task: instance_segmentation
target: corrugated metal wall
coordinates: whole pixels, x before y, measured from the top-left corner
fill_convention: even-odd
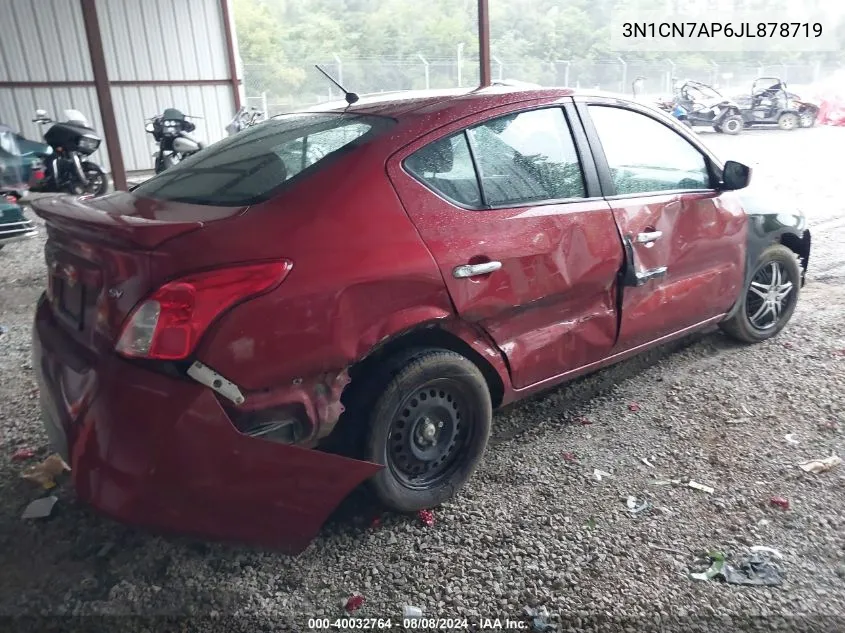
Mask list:
[[[4,26],[0,40],[0,82],[93,82],[93,75],[79,2],[64,0],[0,0],[0,25]],[[61,118],[65,109],[76,109],[83,113],[97,130],[102,130],[99,108],[94,87],[79,87],[58,86],[39,88],[0,88],[0,121],[19,131],[28,138],[39,139],[42,131],[32,120],[36,109],[45,109],[52,118]],[[109,167],[104,143],[100,150],[93,155],[94,160]]]
[[[226,42],[219,0],[96,0],[108,73],[110,81],[162,81],[227,80]],[[155,146],[150,135],[144,133],[145,120],[169,107],[176,107],[187,114],[203,117],[194,121],[197,127],[193,135],[198,139],[211,144],[225,136],[224,127],[235,113],[231,85],[169,85],[164,86],[112,86],[112,94],[126,169],[130,171],[152,169],[152,156]]]
[[[219,0],[96,0],[108,75],[111,82],[141,82],[164,81],[172,85],[113,85],[111,89],[121,146],[127,171],[152,169],[153,140],[144,130],[145,120],[169,106],[199,117],[195,136],[209,144],[225,136],[224,128],[235,112],[231,85],[180,85],[172,83],[228,79],[225,32]],[[0,42],[0,82],[94,82],[79,0],[0,0],[0,23],[4,27]],[[38,126],[31,122],[36,108],[46,109],[56,119],[68,108],[80,110],[101,134],[103,130],[95,88],[91,86],[72,87],[71,86],[0,88],[0,121],[20,130],[29,138],[39,138]],[[93,157],[108,169],[107,153],[104,145]]]

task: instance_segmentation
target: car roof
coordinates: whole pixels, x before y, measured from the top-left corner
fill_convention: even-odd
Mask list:
[[[343,111],[360,114],[380,115],[400,119],[414,112],[424,109],[430,112],[440,109],[451,109],[462,103],[483,109],[501,104],[543,98],[560,98],[576,94],[573,90],[566,88],[529,88],[517,85],[494,85],[489,87],[469,89],[465,88],[438,90],[414,90],[390,92],[361,95],[358,101],[350,106],[344,101],[334,101],[319,104],[307,109],[311,112],[334,112]]]

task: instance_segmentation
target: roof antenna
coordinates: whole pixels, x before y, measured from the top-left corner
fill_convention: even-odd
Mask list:
[[[317,64],[315,66],[323,75],[343,92],[344,92],[344,97],[348,105],[350,106],[358,101],[359,97],[356,93],[347,91],[336,80]]]

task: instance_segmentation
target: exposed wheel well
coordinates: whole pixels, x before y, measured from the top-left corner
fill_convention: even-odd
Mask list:
[[[497,372],[487,360],[459,337],[435,324],[419,326],[388,340],[381,344],[364,358],[349,368],[350,383],[343,392],[341,400],[346,410],[331,433],[320,442],[320,449],[357,458],[361,449],[362,433],[364,421],[360,419],[369,412],[373,399],[372,390],[392,373],[398,371],[405,355],[412,350],[423,348],[438,348],[452,351],[463,356],[476,365],[483,375],[489,389],[493,409],[501,404],[504,394],[504,385]]]
[[[800,238],[794,234],[786,233],[781,236],[780,243],[796,253],[800,258],[802,269],[806,272],[810,255],[811,241],[810,230],[805,230]]]
[[[435,325],[414,328],[391,339],[381,345],[350,369],[351,385],[354,385],[356,377],[370,375],[389,360],[415,348],[441,348],[461,354],[475,364],[482,373],[487,383],[494,408],[500,406],[504,393],[504,386],[497,372],[486,359],[462,339],[448,331]]]

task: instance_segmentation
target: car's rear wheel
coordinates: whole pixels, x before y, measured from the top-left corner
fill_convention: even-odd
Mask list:
[[[365,458],[385,467],[369,481],[377,498],[391,509],[408,512],[436,506],[453,497],[473,473],[485,450],[491,427],[492,405],[488,386],[481,372],[471,361],[453,351],[429,349],[414,354],[389,379],[376,400],[369,417],[369,428],[365,443]]]
[[[725,118],[720,126],[722,131],[727,134],[734,135],[739,134],[743,128],[743,121],[741,115],[732,115]]]
[[[763,341],[774,336],[780,332],[790,319],[796,306],[801,283],[801,271],[797,257],[794,252],[782,245],[772,245],[764,251],[758,259],[751,278],[746,287],[738,310],[732,318],[720,325],[726,333],[743,342],[752,343]]]
[[[778,119],[778,125],[779,129],[787,131],[796,129],[800,125],[800,120],[797,114],[788,112],[780,115]]]

